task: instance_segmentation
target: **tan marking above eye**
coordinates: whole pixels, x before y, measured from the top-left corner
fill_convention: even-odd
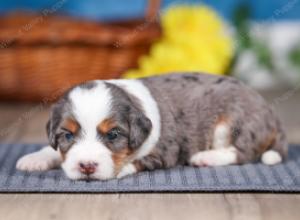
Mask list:
[[[63,122],[62,126],[63,128],[73,133],[73,134],[77,133],[80,127],[78,123],[78,121],[77,123],[74,119],[68,118]]]
[[[103,134],[107,133],[109,131],[116,126],[116,124],[114,120],[110,118],[108,119],[106,119],[101,122],[97,127],[98,131]]]

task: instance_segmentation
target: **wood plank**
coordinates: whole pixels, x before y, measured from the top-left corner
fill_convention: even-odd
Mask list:
[[[2,103],[0,106],[0,141],[3,142],[14,142],[19,139],[20,134],[21,136],[21,131],[25,118],[23,114],[29,106],[25,104],[20,105],[18,104],[8,104]]]
[[[46,133],[46,124],[48,120],[49,116],[49,110],[48,106],[36,105],[31,108],[27,113],[28,115],[27,120],[24,120],[22,127],[22,133],[20,134],[18,142],[25,143],[47,143],[48,139]]]
[[[300,194],[255,194],[255,198],[256,198],[260,206],[261,213],[262,219],[263,219],[270,220],[268,219],[277,220],[282,220],[284,219],[289,220],[300,219]]]
[[[45,127],[49,112],[49,107],[38,104],[5,104],[1,103],[0,106],[0,141],[6,143],[11,142],[34,143],[40,143],[47,142],[46,131]]]
[[[196,219],[224,220],[235,219],[241,220],[266,219],[278,219],[299,220],[300,195],[286,194],[206,194],[193,193],[195,194],[4,194],[0,195],[0,219],[13,220],[26,219],[30,220],[53,219],[75,220],[80,219],[98,220],[125,219],[137,220],[141,219],[150,220],[154,219],[175,220],[187,219],[191,220]]]

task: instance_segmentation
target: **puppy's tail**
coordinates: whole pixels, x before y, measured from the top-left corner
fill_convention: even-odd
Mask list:
[[[269,165],[274,165],[280,163],[280,162],[287,157],[288,149],[288,143],[285,134],[281,128],[280,126],[279,128],[276,137],[275,137],[273,142],[267,151],[264,152],[261,157],[261,160],[264,164]]]

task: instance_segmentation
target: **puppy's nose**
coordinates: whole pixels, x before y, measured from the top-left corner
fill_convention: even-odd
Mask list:
[[[81,173],[88,175],[95,173],[96,169],[98,165],[98,164],[94,162],[90,162],[86,163],[81,162],[80,164],[79,162],[79,168]]]

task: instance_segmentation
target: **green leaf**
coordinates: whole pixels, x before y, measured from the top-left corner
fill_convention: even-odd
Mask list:
[[[267,68],[267,69],[274,70],[274,66],[272,56],[272,54],[269,48],[270,47],[267,47],[265,42],[260,42],[262,41],[255,40],[253,43],[253,49],[255,53],[257,56],[258,61],[260,64],[261,65]]]
[[[247,48],[250,48],[252,43],[251,40],[250,33],[249,35],[250,29],[249,19],[251,14],[250,8],[248,4],[242,4],[238,6],[237,7],[233,14],[232,21],[236,29],[237,35],[236,37],[238,42],[238,46],[237,51],[238,53],[243,50]]]
[[[298,46],[291,50],[288,56],[288,58],[291,64],[295,66],[300,69],[300,45],[298,45]]]

